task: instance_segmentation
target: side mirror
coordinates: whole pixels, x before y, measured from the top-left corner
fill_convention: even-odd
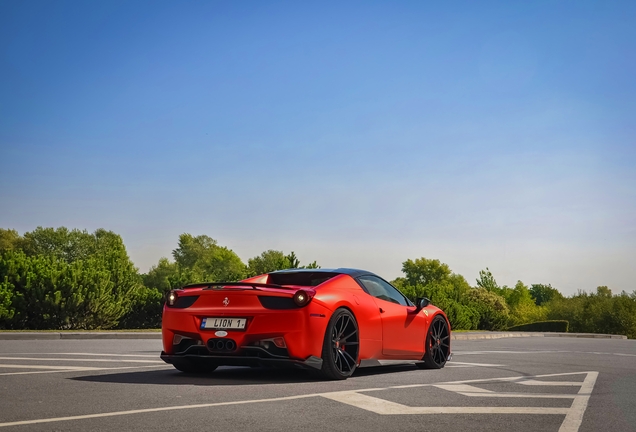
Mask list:
[[[424,297],[422,298],[417,298],[415,304],[418,311],[426,307],[431,303],[429,299]]]

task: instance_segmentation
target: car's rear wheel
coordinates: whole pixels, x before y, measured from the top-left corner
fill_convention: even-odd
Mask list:
[[[353,314],[348,309],[340,308],[335,311],[330,320],[326,330],[323,344],[322,357],[323,361],[321,370],[323,377],[333,380],[342,380],[352,375],[358,363],[359,343],[359,333],[357,323]]]
[[[207,365],[195,363],[191,361],[186,360],[173,364],[176,369],[180,371],[185,373],[196,374],[200,374],[211,373],[218,367],[214,365]]]
[[[438,315],[433,320],[429,328],[426,340],[426,351],[423,359],[423,363],[416,363],[416,366],[423,369],[439,369],[444,367],[448,359],[450,352],[450,333],[448,323],[442,316]]]

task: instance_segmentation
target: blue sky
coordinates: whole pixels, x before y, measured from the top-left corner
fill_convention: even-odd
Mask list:
[[[38,226],[65,226],[92,230],[103,227],[121,234],[135,263],[144,271],[175,248],[179,233],[206,234],[236,251],[244,261],[267,249],[294,250],[303,262],[316,260],[324,267],[362,267],[391,279],[400,275],[401,263],[408,258],[438,258],[472,282],[488,266],[500,283],[549,283],[568,294],[606,284],[616,292],[636,288],[636,2],[335,2],[101,1],[0,1],[0,227],[29,231]]]

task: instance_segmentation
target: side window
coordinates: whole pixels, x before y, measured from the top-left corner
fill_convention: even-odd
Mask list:
[[[364,287],[369,294],[377,298],[405,306],[410,306],[410,303],[398,290],[388,283],[380,278],[373,276],[362,276],[357,279]]]

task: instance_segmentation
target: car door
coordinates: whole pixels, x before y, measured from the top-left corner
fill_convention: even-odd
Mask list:
[[[421,358],[424,353],[424,343],[427,318],[421,311],[417,311],[414,305],[395,288],[387,282],[376,276],[366,275],[358,278],[365,291],[371,295],[379,309],[382,323],[382,351],[384,355],[393,356],[401,356],[405,358]]]

